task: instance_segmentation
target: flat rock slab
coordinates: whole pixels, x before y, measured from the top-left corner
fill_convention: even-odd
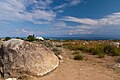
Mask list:
[[[27,75],[38,76],[42,76],[55,69],[59,64],[59,59],[57,57],[51,50],[44,46],[39,44],[27,42],[19,39],[11,39],[11,40],[4,42],[2,46],[1,47],[0,56],[1,60],[0,61],[2,69],[3,75],[6,78],[8,78],[12,76],[13,77],[18,77],[22,75]]]

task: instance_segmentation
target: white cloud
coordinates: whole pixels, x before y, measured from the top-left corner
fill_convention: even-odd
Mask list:
[[[50,24],[50,22],[46,21],[33,21],[34,24]]]
[[[52,4],[53,1],[51,0],[18,0],[21,1],[24,5],[29,6],[29,4],[34,4],[34,9],[45,9],[49,8],[49,5]]]
[[[52,25],[59,27],[66,27],[67,26],[66,23],[62,22],[56,22]]]
[[[65,0],[68,1],[64,3],[55,7],[54,8],[54,9],[50,6],[53,2],[53,0],[0,0],[0,22],[5,23],[5,22],[14,21],[29,21],[35,24],[50,24],[48,25],[53,27],[50,29],[57,32],[62,31],[60,32],[65,31],[70,34],[89,34],[93,33],[95,29],[101,27],[101,26],[116,25],[120,25],[120,12],[114,13],[110,15],[104,16],[104,17],[99,19],[85,18],[80,18],[69,16],[64,17],[63,19],[59,19],[59,21],[57,17],[56,18],[58,12],[62,13],[64,9],[64,8],[77,5],[81,3],[81,0]],[[21,29],[17,30],[19,34],[32,34],[37,32],[25,29]],[[68,25],[63,21],[67,21],[79,23],[81,24],[77,26],[72,26]],[[30,10],[26,9],[32,5],[34,6],[29,9]],[[56,12],[54,11],[58,11]],[[64,35],[64,32],[63,33]]]
[[[83,1],[80,0],[71,0],[70,4],[71,6],[76,5],[77,5]]]
[[[53,26],[53,27],[48,29],[53,30],[53,32],[55,32],[60,33],[66,35],[64,34],[68,35],[72,35],[83,34],[92,34],[93,33],[95,28],[98,28],[96,27],[92,27],[88,25],[81,25],[73,26],[67,25],[65,22],[60,21],[56,22],[52,24]]]
[[[120,12],[116,12],[118,13],[114,13],[110,15],[103,17],[105,18],[99,19],[98,20],[99,24],[97,24],[102,26],[103,25],[120,25]]]
[[[87,18],[77,18],[75,17],[67,16],[63,19],[60,20],[75,22],[85,24],[90,25],[94,25],[98,24],[97,21],[98,20],[95,20]]]
[[[60,9],[68,7],[77,5],[81,3],[83,1],[79,0],[65,0],[68,1],[60,5],[54,7],[53,9],[57,10]]]
[[[68,31],[67,29],[67,34],[72,35],[85,34],[91,34],[95,31],[94,30],[98,28],[99,27],[94,27],[87,25],[78,25],[76,26],[70,26]]]
[[[54,9],[59,9],[64,8],[69,4],[65,3],[64,4],[54,7]]]
[[[75,26],[65,26],[69,28],[67,31],[67,32],[69,35],[82,34],[91,34],[95,32],[96,34],[97,32],[97,30],[102,29],[106,26],[115,26],[113,27],[118,26],[120,26],[120,12],[115,12],[117,13],[113,13],[110,15],[108,15],[104,17],[99,19],[85,18],[79,18],[68,16],[67,16],[62,19],[59,20],[64,21],[68,21],[77,23],[81,23],[79,25]]]
[[[66,23],[59,21],[51,24],[53,27],[49,29],[56,30],[61,30],[65,28],[69,28],[70,26],[69,27]]]
[[[95,26],[99,26],[112,25],[120,25],[120,12],[116,12],[118,13],[114,13],[110,15],[108,15],[100,19],[84,18],[79,18],[68,16],[64,17],[64,19],[60,19],[64,21],[69,21],[79,23],[86,25]]]
[[[53,21],[54,19],[55,16],[56,18],[56,14],[52,11],[44,11],[40,10],[36,10],[31,14],[34,20],[35,19],[42,19],[48,21]]]
[[[19,35],[23,34],[26,35],[34,34],[34,32],[23,28],[24,29],[16,29],[16,32],[15,33]]]
[[[21,28],[23,29],[16,29],[15,33],[13,34],[18,35],[25,35],[23,36],[34,35],[32,34],[37,35],[42,35],[46,33],[39,31],[35,31],[27,29]]]
[[[84,34],[92,34],[94,32],[90,30],[78,29],[74,29],[76,30],[69,30],[68,33],[69,35],[73,35]]]
[[[37,1],[38,0],[3,0],[5,1],[0,1],[0,21],[29,21],[34,22],[36,20],[40,21],[42,20],[51,22],[49,21],[53,21],[56,16],[56,13],[51,10],[47,10],[46,12],[45,8],[49,7],[49,4],[53,3],[52,2],[52,0],[44,0],[46,1],[41,0]],[[27,11],[26,7],[32,4],[36,4],[34,5],[36,6],[32,7],[34,9],[31,9],[31,12]],[[42,6],[42,10],[41,8]],[[44,7],[44,10],[43,8]]]
[[[54,22],[55,19],[57,15],[57,11],[58,13],[62,13],[64,11],[60,9],[62,8],[75,5],[79,4],[81,0],[68,0],[68,2],[64,3],[61,5],[55,7],[54,9],[58,9],[57,10],[56,12],[52,10],[52,7],[51,9],[50,4],[54,3],[53,2],[53,0],[1,0],[0,3],[0,20],[1,22],[12,21],[20,21],[18,22],[24,21],[28,21],[32,22],[36,24],[38,23],[39,24],[47,24],[53,22]]]

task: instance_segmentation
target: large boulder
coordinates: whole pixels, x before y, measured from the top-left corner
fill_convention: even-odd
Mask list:
[[[11,39],[11,40],[4,42],[1,48],[0,55],[1,60],[0,61],[2,69],[1,72],[2,72],[4,77],[6,78],[11,77],[20,77],[22,75],[27,75],[38,76],[42,76],[55,69],[59,64],[59,60],[56,56],[51,50],[44,46],[39,44],[27,42],[19,39]]]

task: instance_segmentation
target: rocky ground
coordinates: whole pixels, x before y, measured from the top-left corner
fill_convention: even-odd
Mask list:
[[[96,58],[96,57],[92,55],[84,54],[85,60],[81,61],[79,61],[73,60],[71,53],[71,51],[64,49],[62,49],[62,54],[64,58],[62,61],[59,62],[61,62],[59,67],[55,70],[49,74],[43,77],[39,78],[39,80],[120,80],[120,67],[119,70],[116,68],[120,66],[116,66],[116,67],[113,65],[118,64],[114,61],[116,60],[112,57],[108,56],[103,59]]]
[[[62,51],[63,60],[60,60],[60,65],[53,71],[46,75],[42,77],[37,78],[35,77],[29,77],[25,80],[120,80],[120,64],[118,59],[120,58],[118,57],[105,56],[105,58],[99,59],[101,58],[96,58],[98,57],[94,55],[90,55],[86,53],[83,54],[84,58],[84,60],[83,61],[75,60],[73,58],[73,51],[71,51],[67,49],[60,47],[60,48]]]

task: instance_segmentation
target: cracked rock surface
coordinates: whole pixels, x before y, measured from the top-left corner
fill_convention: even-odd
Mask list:
[[[38,76],[42,76],[55,69],[59,64],[59,59],[57,57],[51,50],[44,46],[39,44],[27,42],[19,39],[11,39],[11,40],[4,42],[1,47],[0,52],[0,59],[1,57],[0,62],[1,72],[5,78],[14,77],[20,77],[22,75],[27,75]]]

